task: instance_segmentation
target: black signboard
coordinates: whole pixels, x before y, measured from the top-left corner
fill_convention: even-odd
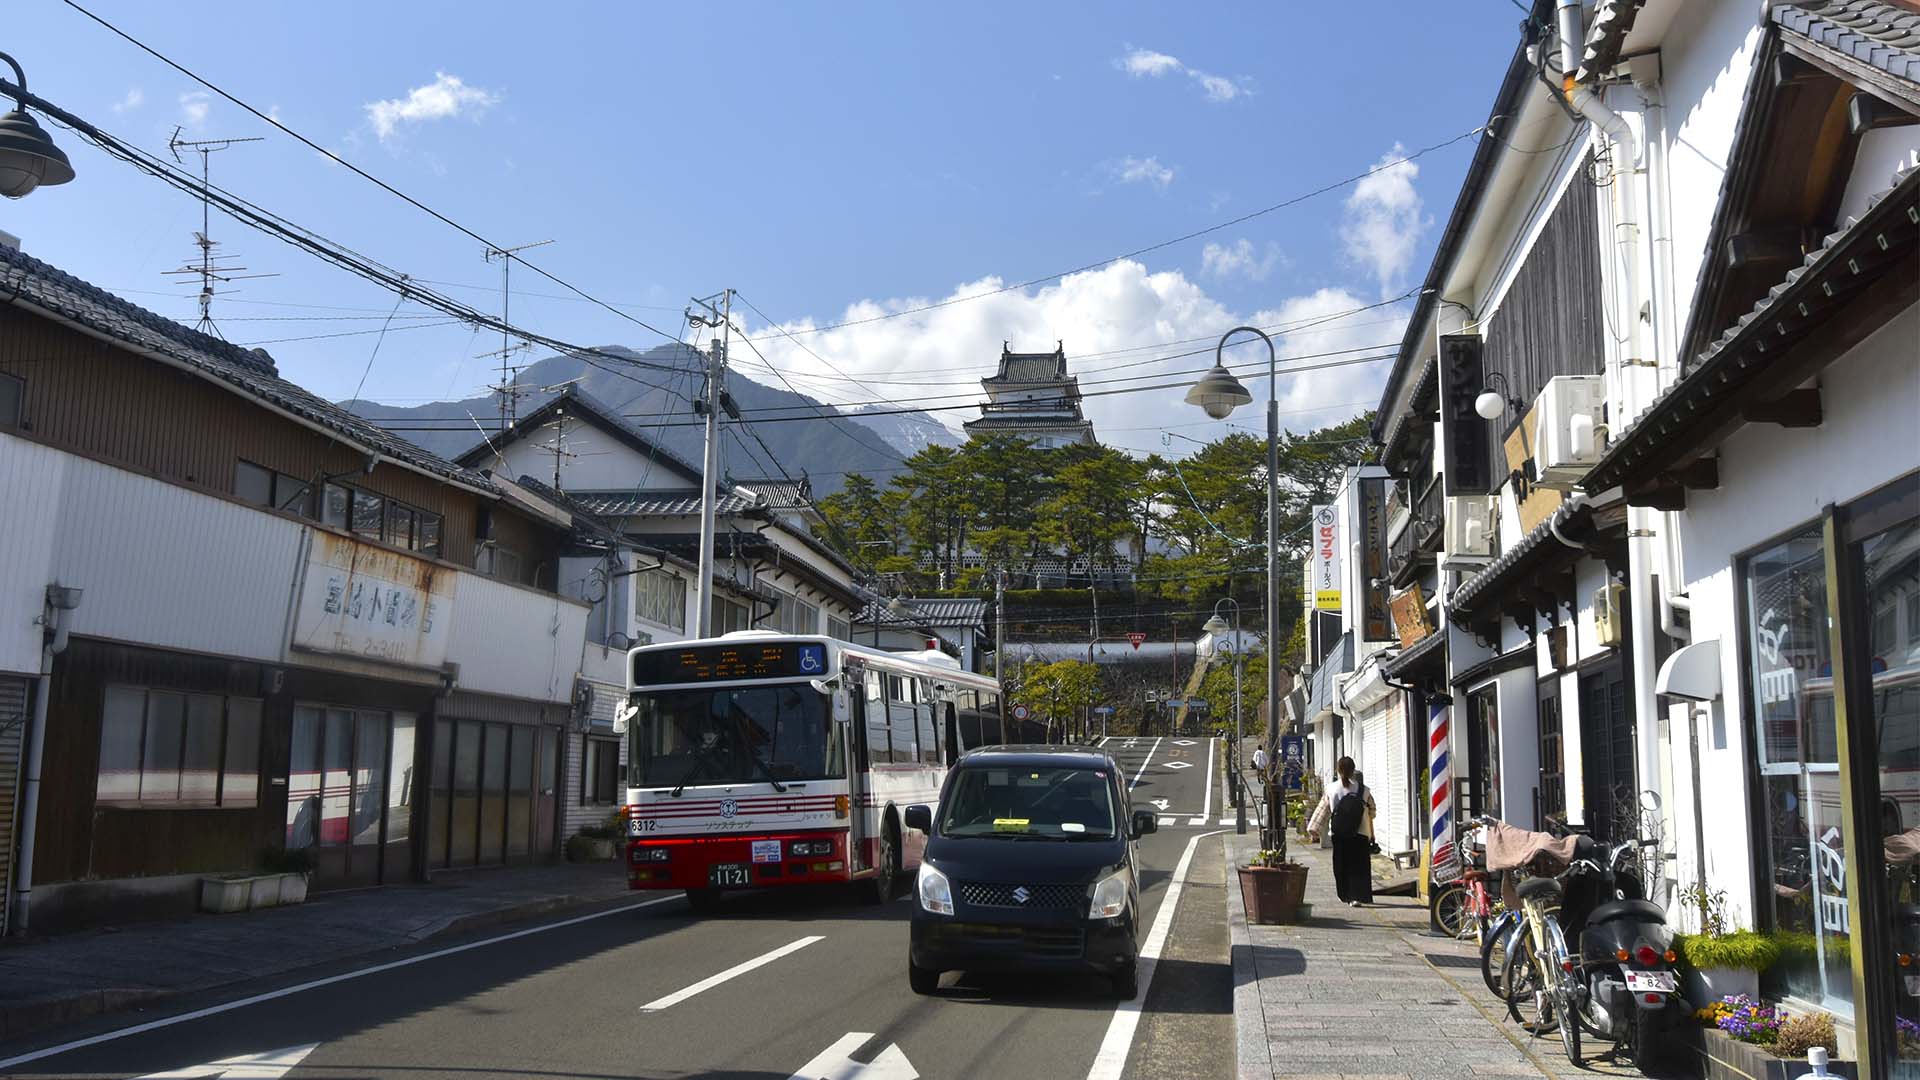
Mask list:
[[[1387,545],[1385,533],[1385,499],[1387,479],[1383,477],[1362,478],[1357,485],[1361,506],[1363,584],[1362,593],[1363,639],[1370,642],[1395,641],[1390,618],[1387,584]]]
[[[1482,359],[1482,340],[1476,335],[1446,335],[1441,338],[1440,373],[1440,399],[1446,434],[1444,465],[1444,492],[1447,496],[1489,493],[1495,489],[1491,466],[1491,435],[1489,422],[1479,416],[1475,409],[1476,400],[1486,387]]]
[[[694,646],[639,652],[632,657],[634,686],[641,686],[735,680],[824,677],[827,669],[827,646],[821,642],[779,641]]]

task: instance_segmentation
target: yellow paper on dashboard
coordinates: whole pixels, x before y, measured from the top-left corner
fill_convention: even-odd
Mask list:
[[[1026,832],[1030,824],[1030,819],[1018,818],[995,818],[993,824],[996,832]]]

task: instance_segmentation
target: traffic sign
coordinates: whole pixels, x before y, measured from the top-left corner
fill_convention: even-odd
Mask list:
[[[1127,638],[1133,649],[1137,651],[1146,640],[1148,636],[1143,632],[1131,632],[1127,634]]]
[[[1093,709],[1094,714],[1099,715],[1109,715],[1115,713],[1115,708],[1108,706],[1098,706]]]
[[[1031,710],[1024,704],[1015,704],[1011,711],[1014,719],[1020,721],[1026,721],[1031,715]]]
[[[1176,709],[1184,707],[1188,704],[1185,699],[1173,698],[1168,698],[1165,703],[1167,707]]]

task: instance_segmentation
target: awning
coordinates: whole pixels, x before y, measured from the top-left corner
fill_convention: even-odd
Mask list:
[[[1389,679],[1404,682],[1412,679],[1444,676],[1447,659],[1447,630],[1439,628],[1402,651],[1384,664],[1383,671]]]
[[[1457,587],[1447,606],[1451,619],[1461,625],[1484,620],[1489,613],[1497,613],[1521,585],[1530,583],[1544,573],[1557,571],[1589,553],[1585,547],[1570,547],[1555,536],[1555,531],[1578,544],[1595,537],[1595,509],[1590,503],[1564,503],[1545,520],[1483,570]],[[1624,506],[1616,512],[1624,519]]]

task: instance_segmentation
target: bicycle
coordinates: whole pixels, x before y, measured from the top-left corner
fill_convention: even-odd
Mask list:
[[[1479,944],[1484,944],[1494,913],[1493,903],[1487,889],[1488,874],[1484,867],[1484,856],[1474,857],[1475,850],[1484,851],[1484,831],[1496,820],[1486,815],[1470,820],[1459,842],[1461,872],[1435,890],[1430,901],[1430,921],[1433,927],[1450,937],[1461,940],[1471,937]]]

